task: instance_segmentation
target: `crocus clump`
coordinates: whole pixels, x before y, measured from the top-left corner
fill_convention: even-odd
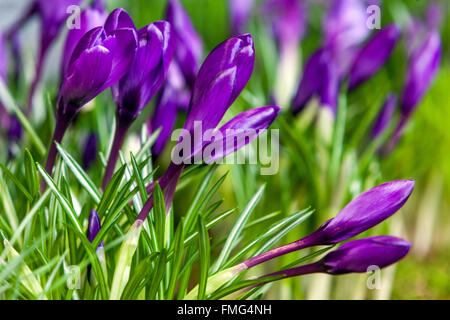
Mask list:
[[[202,137],[207,130],[214,130],[221,121],[225,113],[244,88],[252,74],[254,62],[254,51],[253,40],[250,34],[244,34],[232,38],[221,43],[208,55],[201,67],[195,81],[188,116],[184,125],[182,134],[174,152],[179,152],[184,139],[192,139],[189,150],[182,149],[181,163],[172,161],[168,169],[158,181],[165,196],[166,209],[169,209],[173,198],[177,182],[185,166],[192,163],[194,156],[203,155],[203,151],[212,144],[223,146],[223,141],[206,141],[195,139],[194,131],[200,125]],[[218,130],[224,131],[233,127],[256,129],[258,135],[275,120],[279,110],[278,106],[268,106],[247,111],[238,115]],[[144,221],[153,206],[153,196],[149,197],[138,216],[137,221]],[[234,145],[230,148],[224,149],[220,154],[216,153],[212,158],[207,158],[212,162],[233,152],[243,145]],[[147,192],[152,193],[154,186],[154,182],[147,187]],[[245,130],[240,134],[246,134]],[[245,140],[247,144],[251,140]]]
[[[59,91],[56,113],[56,124],[45,167],[45,169],[50,175],[54,164],[57,152],[55,142],[59,143],[62,139],[70,123],[82,107],[103,91],[121,79],[128,71],[133,60],[136,46],[136,34],[134,29],[125,27],[107,31],[102,27],[97,27],[86,33],[80,40],[75,48],[71,57]],[[45,184],[41,184],[41,189],[45,189]]]
[[[171,28],[169,23],[165,21],[158,21],[150,24],[136,31],[133,23],[127,12],[122,9],[115,9],[108,18],[105,24],[105,29],[107,33],[114,33],[117,28],[126,28],[135,31],[137,35],[138,44],[134,58],[127,73],[112,88],[112,93],[116,106],[116,129],[113,143],[102,184],[103,189],[105,188],[113,174],[119,151],[129,128],[136,118],[157,92],[165,79],[172,58],[174,47]]]

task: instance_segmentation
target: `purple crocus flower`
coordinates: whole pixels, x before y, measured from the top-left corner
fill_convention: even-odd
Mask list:
[[[8,52],[6,42],[6,38],[0,31],[0,79],[5,82],[7,81],[8,63]]]
[[[389,126],[392,120],[393,115],[397,105],[397,96],[394,94],[390,94],[387,98],[374,124],[371,135],[371,139],[375,139],[384,133]]]
[[[130,126],[143,109],[150,101],[161,86],[165,78],[173,55],[174,49],[171,27],[169,23],[165,21],[158,21],[148,25],[137,31],[138,37],[138,45],[135,56],[129,70],[121,80],[112,87],[112,92],[116,105],[116,130],[113,144],[105,172],[102,184],[103,189],[106,188],[107,184],[112,176],[119,152],[126,134]],[[116,9],[110,16],[105,24],[107,30],[113,28],[112,26],[119,26],[123,23],[130,24],[131,19],[127,13],[122,9]]]
[[[381,269],[395,263],[404,257],[409,251],[410,247],[410,243],[402,239],[391,236],[375,236],[356,240],[348,242],[342,245],[336,250],[329,253],[323,258],[317,262],[269,274],[262,277],[282,275],[281,279],[302,275],[314,273],[325,273],[333,275],[337,275],[351,273],[362,273],[367,272],[369,267],[376,266]]]
[[[89,31],[81,38],[72,55],[65,75],[60,88],[56,113],[56,125],[45,168],[50,175],[54,164],[56,156],[56,146],[54,142],[60,142],[69,124],[81,108],[100,93],[114,84],[126,74],[133,60],[136,46],[136,35],[134,29],[126,28],[120,28],[112,32],[107,35],[104,28],[98,27]],[[42,183],[41,189],[45,188],[45,183]]]
[[[349,83],[349,90],[352,90],[375,74],[384,64],[391,54],[400,36],[400,31],[398,27],[394,25],[390,25],[377,32],[359,52],[356,57],[350,70]]]
[[[202,58],[203,48],[202,40],[195,30],[189,17],[185,10],[178,0],[170,0],[166,12],[166,18],[173,28],[175,52],[175,56],[174,58],[178,64],[188,86],[192,87],[196,75],[199,67],[201,58]]]
[[[67,34],[66,40],[63,52],[62,67],[62,72],[63,76],[66,72],[72,53],[79,41],[86,32],[96,27],[103,26],[104,23],[107,17],[107,14],[105,10],[101,1],[94,1],[91,6],[88,7],[81,12],[80,19],[80,28],[74,28],[69,30]]]
[[[312,97],[316,95],[319,97],[321,105],[327,107],[335,114],[336,112],[339,82],[339,71],[332,58],[332,54],[328,47],[323,47],[312,54],[305,64],[304,71],[295,96],[292,102],[292,110],[294,114],[296,114],[301,111]]]
[[[266,252],[241,263],[247,269],[266,261],[285,254],[312,246],[321,245],[327,245],[339,243],[359,234],[373,227],[388,218],[400,209],[407,200],[412,192],[414,185],[414,181],[410,180],[400,180],[389,182],[375,187],[363,193],[354,199],[345,207],[339,212],[337,216],[327,221],[314,232],[306,237],[283,246]]]
[[[388,154],[394,149],[403,133],[404,128],[411,115],[430,86],[438,71],[440,65],[442,50],[440,36],[438,30],[431,30],[428,34],[422,44],[411,54],[404,88],[400,104],[401,115],[392,137],[384,153]]]
[[[88,170],[90,167],[95,161],[97,157],[98,147],[98,139],[97,134],[94,132],[90,134],[89,135],[86,140],[83,148],[82,159],[82,165],[84,170]]]
[[[97,235],[101,228],[101,224],[99,216],[95,209],[92,209],[89,215],[87,234],[88,241],[92,243]],[[103,240],[99,245],[99,247],[103,247],[104,245]]]
[[[229,0],[228,2],[230,21],[230,31],[232,35],[237,35],[247,31],[243,29],[245,29],[248,20],[251,14],[254,4],[254,0]]]
[[[198,73],[194,86],[189,113],[183,128],[184,130],[177,146],[185,139],[194,138],[190,150],[183,154],[183,162],[179,164],[172,162],[163,176],[157,180],[165,194],[166,209],[169,209],[172,201],[178,179],[186,164],[185,160],[189,160],[201,152],[214,141],[196,140],[195,133],[198,124],[201,124],[201,135],[210,130],[215,130],[227,110],[239,95],[247,83],[252,73],[254,62],[254,49],[252,37],[248,34],[244,34],[225,41],[217,46],[206,58]],[[237,116],[218,130],[225,133],[227,128],[239,127],[244,129],[252,127],[256,129],[265,129],[273,122],[278,113],[279,107],[274,106],[260,108],[245,112]],[[153,199],[151,195],[139,214],[137,220],[144,221],[153,206]],[[224,156],[240,147],[240,145],[223,151],[220,156]],[[153,193],[154,183],[147,187],[147,192]],[[217,158],[214,154],[210,161],[217,160],[218,156],[216,152]]]
[[[357,46],[361,44],[366,38],[370,32],[366,25],[366,8],[361,0],[333,0],[326,17],[323,21],[324,42],[325,46],[328,46],[332,53],[333,59],[339,68],[339,72],[341,77],[345,75],[348,71],[357,51]]]

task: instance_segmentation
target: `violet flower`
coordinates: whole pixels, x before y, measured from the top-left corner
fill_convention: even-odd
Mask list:
[[[442,49],[440,36],[438,30],[431,30],[425,39],[422,44],[412,54],[409,60],[409,64],[400,105],[401,116],[385,152],[390,153],[398,142],[403,133],[404,128],[411,115],[427,91],[436,75],[439,69],[441,59]]]
[[[302,275],[314,273],[325,273],[333,275],[337,275],[351,273],[363,273],[367,272],[369,267],[375,266],[381,269],[395,263],[404,257],[409,251],[410,247],[410,243],[402,239],[391,236],[375,236],[356,240],[348,242],[342,245],[336,250],[329,253],[323,258],[317,262],[268,274],[262,277],[282,275],[281,279]]]
[[[87,234],[88,241],[92,243],[97,235],[101,228],[101,224],[99,216],[97,212],[93,209],[90,213],[89,216]],[[102,247],[104,246],[104,242],[102,240],[98,247]]]
[[[112,92],[116,105],[116,129],[111,151],[105,171],[101,188],[105,189],[113,174],[115,165],[118,158],[119,151],[122,145],[128,129],[144,107],[148,104],[162,84],[166,76],[167,71],[172,58],[174,47],[171,28],[169,23],[165,21],[158,21],[148,25],[137,31],[138,37],[138,45],[136,53],[128,72],[122,78],[119,82],[112,87]],[[127,12],[122,9],[116,9],[108,18],[105,25],[106,30],[114,30],[113,28],[117,26],[121,26],[124,22],[131,27],[133,23]]]
[[[176,147],[184,140],[194,136],[190,150],[183,154],[183,162],[179,164],[172,162],[164,175],[157,180],[164,192],[166,208],[170,208],[177,182],[184,168],[190,160],[204,150],[209,145],[219,141],[197,141],[193,133],[200,123],[202,136],[208,130],[214,130],[221,121],[226,111],[237,98],[247,83],[253,70],[254,60],[254,49],[251,34],[244,34],[232,38],[221,43],[208,55],[199,71],[195,82],[188,116],[184,125],[184,130]],[[273,122],[279,112],[279,107],[271,106],[254,109],[254,111],[247,111],[237,116],[218,130],[224,132],[228,128],[240,127],[244,129],[256,126],[256,129],[265,129]],[[153,206],[153,193],[154,182],[146,188],[150,196],[139,214],[137,221],[144,221]],[[240,147],[239,145],[230,149],[225,150],[220,156],[224,156]],[[218,160],[215,155],[211,161]]]
[[[349,90],[353,89],[374,75],[384,64],[391,54],[400,36],[400,31],[398,27],[394,25],[389,25],[381,30],[373,36],[363,48],[359,51],[351,68],[349,79]]]
[[[185,10],[178,0],[170,0],[166,12],[166,20],[171,24],[174,38],[175,54],[174,59],[179,66],[182,73],[189,88],[192,88],[195,77],[196,77],[202,56],[203,48],[202,40],[195,30],[189,17]]]
[[[252,11],[254,4],[254,0],[228,0],[228,5],[230,21],[230,33],[233,35],[237,35],[247,31],[245,28]]]
[[[293,113],[296,114],[301,111],[312,97],[318,95],[321,105],[327,107],[335,114],[337,106],[339,82],[339,78],[338,69],[332,58],[331,52],[328,47],[323,47],[312,54],[305,64],[304,71],[295,96],[291,104]]]
[[[339,212],[337,216],[327,221],[314,232],[307,236],[284,246],[267,251],[240,264],[243,268],[247,269],[266,261],[282,255],[312,246],[334,244],[344,241],[365,231],[373,227],[388,218],[400,209],[407,200],[412,192],[414,185],[414,181],[410,180],[399,180],[389,182],[375,187],[363,193],[354,199],[345,207]]]
[[[328,47],[336,64],[339,68],[340,78],[347,74],[357,52],[357,48],[366,38],[369,34],[370,30],[366,27],[366,8],[361,0],[333,0],[328,11],[327,15],[323,20],[324,45]]]
[[[397,96],[394,94],[390,94],[387,98],[374,124],[371,135],[371,139],[375,139],[384,133],[391,123],[393,115],[397,105]]]
[[[89,31],[81,38],[72,55],[60,89],[57,103],[56,118],[56,125],[45,167],[46,170],[50,175],[56,158],[57,152],[55,142],[59,143],[62,139],[71,121],[82,107],[100,93],[115,83],[126,74],[134,57],[136,45],[136,35],[134,30],[129,28],[120,28],[112,32],[107,35],[104,28],[98,27]],[[41,186],[42,191],[45,187],[45,181]]]
[[[0,79],[5,82],[7,81],[8,63],[8,52],[6,42],[6,38],[0,31]]]
[[[66,72],[72,53],[79,41],[85,33],[92,29],[103,25],[107,17],[107,14],[103,6],[102,2],[97,0],[93,2],[90,6],[83,10],[80,15],[80,28],[73,28],[68,31],[63,51],[62,66],[62,72],[63,76]]]
[[[84,170],[87,171],[90,167],[95,161],[97,157],[98,147],[98,139],[97,134],[93,132],[89,134],[87,138],[83,147],[82,160],[82,165]]]

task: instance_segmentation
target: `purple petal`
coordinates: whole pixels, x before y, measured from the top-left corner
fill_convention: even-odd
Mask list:
[[[75,47],[72,52],[67,68],[75,62],[84,51],[93,47],[101,44],[106,37],[106,33],[104,31],[102,27],[96,27],[85,33],[77,43]]]
[[[391,54],[397,42],[400,35],[400,31],[398,27],[394,25],[389,26],[384,28],[377,33],[369,41],[359,52],[351,69],[349,81],[349,89],[352,90],[375,74],[384,64]]]
[[[406,82],[401,101],[401,109],[402,113],[406,118],[412,112],[428,89],[440,66],[441,54],[442,49],[440,36],[438,31],[435,30],[430,32],[422,45],[416,50],[412,54],[409,62],[409,66],[406,78]]]
[[[0,32],[0,79],[4,81],[8,80],[7,79],[8,63],[8,53],[6,43],[6,39],[4,35]]]
[[[320,98],[320,103],[321,107],[329,108],[335,116],[336,114],[338,100],[339,88],[339,72],[337,67],[330,61],[322,65],[322,84],[318,90],[318,94]]]
[[[371,135],[372,139],[376,139],[379,135],[383,134],[390,124],[392,120],[392,117],[396,108],[397,102],[397,96],[391,93],[387,98],[384,104],[378,117],[375,122]]]
[[[344,208],[339,213],[336,217],[327,221],[317,230],[307,238],[322,244],[332,244],[340,242],[350,238],[364,231],[369,229],[383,221],[395,213],[402,207],[409,197],[414,187],[414,181],[410,180],[399,180],[389,182],[375,187],[363,193],[354,199]]]
[[[392,264],[403,258],[408,252],[410,248],[410,243],[402,239],[390,236],[376,236],[352,241],[345,243],[336,250],[331,252],[324,257],[320,263],[323,267],[325,272],[331,274],[342,274],[354,272],[367,272],[368,268],[372,266],[383,268]]]
[[[227,108],[234,102],[247,83],[253,70],[254,62],[254,50],[252,38],[250,34],[244,34],[225,41],[218,45],[206,58],[199,71],[194,85],[193,94],[191,105],[193,109],[199,108],[198,100],[204,95],[204,89],[210,87],[210,83],[216,79],[218,74],[228,69],[235,67],[236,69],[234,85],[229,100],[224,107]],[[211,112],[218,112],[223,115],[226,110],[214,110],[209,107]],[[215,127],[219,122],[213,123],[207,126]],[[195,114],[197,111],[192,110]],[[212,104],[211,100],[208,104]],[[201,112],[207,112],[205,110]]]
[[[233,118],[221,127],[218,130],[222,139],[218,139],[204,146],[203,150],[207,148],[218,151],[208,159],[204,159],[206,163],[211,163],[232,153],[254,140],[270,126],[276,118],[281,107],[275,106],[265,106],[245,111]]]
[[[113,55],[109,50],[102,46],[96,46],[92,48],[85,50],[73,64],[69,66],[68,73],[65,78],[61,88],[60,95],[62,99],[62,104],[60,112],[64,113],[69,112],[76,112],[82,106],[95,97],[104,85],[110,75],[112,65]],[[66,108],[75,108],[70,110]]]
[[[125,10],[121,8],[118,8],[111,12],[106,21],[104,25],[104,29],[108,35],[113,33],[115,30],[120,29],[132,29],[136,30],[135,26],[133,22],[133,21],[129,15]]]
[[[100,219],[96,211],[97,210],[91,210],[89,217],[87,235],[88,240],[92,243],[101,228],[101,224]],[[103,241],[102,241],[99,246],[99,247],[103,247]]]
[[[92,8],[88,8],[83,10],[80,16],[80,29],[70,29],[67,34],[66,40],[63,53],[62,71],[63,75],[67,69],[70,59],[75,48],[79,41],[86,32],[96,27],[102,26],[104,24],[106,17],[105,11]]]
[[[170,0],[168,4],[166,15],[167,21],[172,25],[175,38],[175,55],[178,63],[188,84],[192,85],[199,68],[200,60],[202,58],[203,46],[201,39],[194,28],[188,15],[178,0]]]
[[[82,160],[83,168],[84,170],[88,170],[92,164],[93,163],[94,163],[97,157],[98,147],[98,141],[97,134],[95,133],[91,133],[86,140],[86,141],[83,148]]]

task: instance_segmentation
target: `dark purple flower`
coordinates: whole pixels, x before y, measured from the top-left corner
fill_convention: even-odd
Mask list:
[[[282,279],[306,274],[317,273],[324,273],[336,275],[351,273],[364,273],[368,271],[369,267],[375,266],[381,269],[395,263],[404,257],[409,251],[410,247],[410,243],[402,239],[391,236],[377,236],[373,237],[360,239],[348,242],[342,245],[336,250],[329,253],[322,259],[314,263],[281,271],[266,275],[263,277],[282,275]]]
[[[391,25],[384,28],[374,35],[363,48],[359,51],[351,68],[349,79],[349,90],[353,89],[374,75],[384,64],[391,54],[400,36],[400,31],[398,27],[394,25]]]
[[[183,159],[189,159],[215,141],[206,142],[201,139],[197,141],[193,129],[200,123],[202,136],[209,130],[214,130],[222,119],[225,113],[241,92],[247,83],[252,73],[254,62],[254,50],[252,37],[248,33],[230,39],[220,44],[208,55],[200,69],[194,84],[193,94],[190,104],[190,110],[184,126],[184,130],[177,145],[182,141],[193,138],[191,152],[183,153]],[[264,107],[252,111],[248,111],[236,117],[218,130],[222,132],[229,128],[241,127],[245,129],[252,128],[261,132],[271,124],[278,112],[278,107]],[[186,164],[176,164],[172,162],[163,176],[157,180],[164,191],[166,208],[170,208],[177,182]],[[153,206],[153,199],[151,195],[139,214],[137,220],[144,221]],[[223,156],[238,149],[234,147],[221,151]],[[147,187],[147,192],[152,194],[154,186],[154,182]],[[216,156],[212,153],[214,160],[217,160]]]
[[[88,241],[92,243],[97,235],[101,228],[101,224],[100,219],[97,212],[94,209],[90,211],[88,225],[87,235]],[[103,241],[102,241],[99,246],[99,247],[103,247]]]
[[[292,102],[292,109],[295,115],[302,110],[311,98],[316,95],[319,97],[321,105],[329,107],[333,112],[334,115],[336,111],[339,83],[339,75],[338,70],[332,58],[331,52],[327,46],[316,51],[306,62],[301,80],[298,87],[297,92]]]
[[[0,31],[0,79],[5,82],[7,81],[8,63],[8,52],[6,42],[6,38]]]
[[[229,8],[230,24],[230,31],[232,35],[237,35],[242,33],[246,31],[245,29],[248,20],[252,12],[254,4],[254,0],[229,0],[228,3]]]
[[[80,28],[74,28],[69,30],[67,34],[66,40],[63,52],[62,67],[62,74],[66,73],[70,58],[75,48],[79,41],[85,33],[92,29],[96,27],[103,26],[106,19],[107,15],[102,5],[100,5],[96,2],[94,5],[87,8],[82,11],[80,17]]]
[[[391,93],[387,98],[383,106],[379,115],[374,124],[371,135],[371,139],[375,139],[384,133],[391,123],[393,115],[397,105],[397,96]]]
[[[165,21],[157,21],[146,26],[138,31],[138,45],[134,58],[128,72],[117,84],[112,87],[112,94],[116,104],[116,131],[110,155],[103,179],[102,185],[105,189],[107,184],[112,176],[119,152],[128,129],[132,123],[157,92],[161,86],[166,76],[174,51],[174,46],[171,28],[170,24]],[[125,25],[131,25],[132,22],[127,13],[122,9],[118,9],[112,13],[105,24],[105,28],[109,29]]]
[[[93,133],[89,134],[89,135],[86,140],[83,148],[82,159],[83,170],[88,170],[90,167],[95,161],[97,157],[98,147],[98,139],[97,134],[93,132]]]
[[[170,0],[166,12],[166,18],[173,28],[175,52],[175,59],[185,78],[186,82],[189,87],[192,87],[196,75],[199,67],[202,56],[203,48],[202,40],[201,39],[194,28],[192,23],[188,15],[183,7],[178,0]]]
[[[375,187],[363,193],[351,201],[346,207],[341,210],[337,216],[327,221],[314,232],[304,238],[283,246],[266,252],[243,262],[247,269],[256,265],[284,254],[302,249],[308,247],[319,245],[327,245],[339,243],[359,234],[373,227],[388,218],[400,209],[407,200],[412,192],[414,185],[414,181],[410,180],[400,180],[389,182]]]
[[[406,81],[401,101],[401,110],[404,115],[407,116],[412,112],[428,89],[439,68],[441,57],[441,41],[439,33],[436,29],[428,33],[428,35],[420,47],[412,53],[409,61],[409,65],[406,77]]]
[[[48,173],[51,174],[57,151],[54,141],[59,143],[62,139],[67,128],[74,117],[83,106],[103,91],[121,79],[128,71],[133,60],[136,46],[136,35],[134,29],[126,28],[120,28],[112,32],[107,35],[104,28],[98,27],[87,32],[80,40],[75,48],[71,57],[59,91],[56,114],[56,125],[45,168]],[[45,189],[45,181],[41,185],[41,190]]]

